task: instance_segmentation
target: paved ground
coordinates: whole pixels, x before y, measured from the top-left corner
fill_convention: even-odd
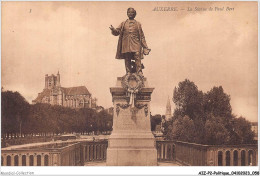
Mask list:
[[[158,166],[181,166],[179,163],[175,162],[158,162]],[[106,166],[106,162],[88,162],[84,164],[86,165],[84,166]]]

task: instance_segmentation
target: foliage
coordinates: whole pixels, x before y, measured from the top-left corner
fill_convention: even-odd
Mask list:
[[[183,117],[186,115],[190,117],[189,118],[193,119],[198,118],[202,118],[203,106],[203,95],[202,91],[199,91],[196,85],[192,82],[186,79],[185,81],[179,83],[178,87],[176,88],[175,86],[173,100],[176,106],[176,115],[179,115]]]
[[[151,120],[151,131],[155,131],[156,125],[160,125],[162,121],[162,116],[158,114],[157,114],[153,116],[152,115],[150,116]]]
[[[172,130],[173,126],[172,128],[173,122],[173,118],[171,118],[166,121],[165,119],[164,122],[162,125],[163,131],[164,136],[168,139],[173,139],[172,134]]]
[[[224,93],[222,86],[218,86],[220,87],[214,87],[208,92],[204,95],[204,112],[208,114],[211,114],[216,117],[225,117],[229,118],[231,117],[232,109],[230,103],[230,96]]]
[[[245,118],[241,117],[237,118],[234,118],[233,123],[233,130],[236,135],[237,133],[237,144],[248,144],[252,143],[254,135],[254,133],[251,129],[251,124]]]
[[[27,120],[27,116],[29,111],[29,103],[17,92],[7,91],[3,91],[3,89],[2,88],[1,97],[1,106],[2,110],[1,111],[1,118],[2,122],[1,124],[2,134],[5,133],[10,134],[8,133],[13,133],[17,131],[19,134],[20,128],[20,126]]]
[[[7,138],[9,134],[19,134],[21,130],[22,134],[28,134],[51,133],[56,134],[76,132],[78,133],[82,133],[110,131],[112,130],[113,117],[107,111],[103,110],[99,112],[93,109],[86,108],[78,109],[73,109],[68,107],[64,107],[56,105],[53,106],[49,104],[40,104],[30,105],[18,92],[6,91],[2,91],[2,109],[1,113],[2,117],[2,135],[6,134]]]
[[[225,127],[224,123],[222,122],[222,118],[218,117],[213,117],[209,119],[208,119],[205,124],[205,143],[213,145],[213,144],[217,145],[224,144],[229,144],[230,140],[230,136],[228,131]]]
[[[174,140],[179,140],[189,142],[193,142],[197,143],[214,145],[223,144],[248,144],[253,143],[253,133],[251,130],[251,124],[246,119],[242,117],[236,118],[232,113],[232,108],[230,104],[230,96],[225,93],[222,86],[214,87],[206,93],[204,93],[198,89],[194,82],[192,82],[186,79],[178,84],[178,87],[175,87],[174,92],[173,100],[176,106],[174,112],[172,121],[166,125],[166,129],[165,134],[167,139]]]
[[[172,127],[172,139],[174,139],[180,141],[192,142],[193,144],[195,137],[195,126],[193,120],[187,116],[182,117],[184,118],[180,117],[176,119],[175,120]]]

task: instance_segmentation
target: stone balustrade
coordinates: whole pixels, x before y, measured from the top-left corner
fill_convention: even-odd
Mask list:
[[[207,159],[208,165],[219,166],[257,166],[258,160],[258,150],[257,145],[220,145],[216,146],[209,146],[207,152]]]
[[[79,166],[84,165],[85,162],[106,161],[108,143],[107,140],[88,141],[84,140],[78,141],[73,140],[69,142],[63,141],[42,143],[41,145],[32,144],[29,148],[27,145],[19,147],[7,148],[2,148],[1,159],[1,165],[4,166]],[[258,163],[258,150],[257,145],[205,145],[176,141],[156,141],[157,157],[157,161],[160,162],[176,161],[182,165],[199,166],[256,166]]]
[[[82,143],[83,149],[83,154],[82,154],[84,162],[102,161],[106,161],[106,159],[108,143],[107,141],[101,141],[97,142],[93,141],[94,142],[86,142]]]
[[[49,143],[35,146],[26,147],[20,146],[22,147],[15,147],[14,149],[10,148],[1,150],[1,165],[4,166],[72,166],[81,165],[80,154],[80,149],[81,145],[80,142],[57,142],[53,143]]]
[[[176,156],[176,160],[184,165],[199,166],[256,166],[258,162],[257,163],[258,150],[257,145],[250,145],[252,144],[244,145],[204,145],[184,142],[176,141],[178,142],[173,142],[175,145]]]
[[[108,145],[107,140],[95,141],[86,141],[78,141],[62,142],[64,141],[46,143],[46,144],[25,146],[20,146],[22,147],[17,146],[13,148],[2,149],[1,158],[1,165],[4,166],[77,166],[84,165],[85,162],[100,161],[105,161],[106,157],[107,145]]]
[[[157,160],[160,161],[175,161],[175,144],[171,141],[156,141],[157,156]]]

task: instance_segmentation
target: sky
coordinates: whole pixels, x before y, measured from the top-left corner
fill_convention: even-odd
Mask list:
[[[172,101],[173,89],[182,81],[188,79],[196,84],[199,90],[206,92],[215,86],[222,86],[224,90],[231,98],[231,106],[235,115],[244,117],[250,121],[257,121],[258,104],[258,55],[257,2],[2,2],[2,24],[1,83],[5,90],[11,90],[20,92],[30,104],[43,89],[45,74],[56,74],[59,70],[62,87],[86,86],[93,96],[98,99],[98,105],[108,108],[113,106],[109,88],[115,86],[117,77],[122,77],[125,73],[124,61],[115,59],[118,37],[112,36],[109,25],[117,26],[127,19],[126,12],[127,8],[132,7],[136,9],[137,13],[136,20],[141,22],[147,44],[151,51],[142,61],[145,67],[143,72],[150,86],[155,88],[152,95],[151,114],[165,114],[168,96]],[[153,11],[158,7],[172,7],[179,11]],[[202,8],[208,9],[206,11],[197,10]],[[171,100],[172,110],[175,106]],[[188,12],[188,8],[193,10]],[[210,6],[213,10],[209,11]]]

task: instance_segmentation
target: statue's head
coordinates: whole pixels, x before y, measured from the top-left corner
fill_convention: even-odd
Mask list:
[[[127,9],[127,15],[129,18],[130,19],[134,19],[136,15],[136,10],[135,9],[130,7],[130,8]]]

